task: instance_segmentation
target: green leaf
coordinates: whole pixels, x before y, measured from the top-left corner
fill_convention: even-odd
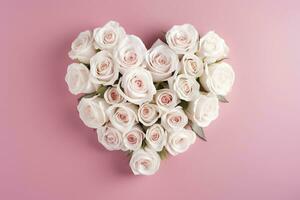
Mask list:
[[[126,153],[127,156],[130,157],[132,156],[133,152],[132,150],[128,150]]]
[[[217,96],[217,97],[220,102],[225,103],[229,103],[229,102],[224,96],[220,95]]]
[[[165,160],[168,156],[168,152],[165,147],[161,150],[163,151],[158,152],[159,156],[160,156],[161,160]]]
[[[192,128],[195,133],[196,133],[199,138],[205,141],[207,141],[206,136],[205,136],[203,128],[194,123],[192,123]]]
[[[95,92],[89,93],[83,95],[78,98],[78,102],[83,98],[90,98],[96,95],[96,90]]]
[[[85,65],[90,71],[90,64],[85,64]]]
[[[168,83],[164,81],[162,82],[156,82],[155,85],[156,89],[158,90],[166,88],[168,88]]]
[[[144,150],[147,145],[146,140],[145,138],[142,142],[142,146],[141,146]]]
[[[107,87],[105,86],[99,86],[99,87],[96,92],[96,94],[103,98],[104,96],[104,94],[107,89]]]
[[[186,109],[187,109],[189,102],[182,100],[181,101],[179,105],[185,110]]]
[[[102,99],[104,96],[104,94],[107,88],[106,86],[99,86],[99,87],[95,92],[89,93],[83,95],[78,98],[78,102],[83,98],[90,98],[96,96],[94,95],[99,95]]]
[[[154,85],[157,90],[158,90],[159,87],[161,82],[156,82]]]
[[[225,60],[230,58],[223,58],[219,60],[214,63],[219,63],[224,61]]]

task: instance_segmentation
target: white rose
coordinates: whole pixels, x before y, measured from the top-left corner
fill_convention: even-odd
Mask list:
[[[186,101],[192,101],[196,99],[199,96],[200,92],[200,86],[199,84],[194,77],[190,76],[186,74],[179,74],[175,79],[173,85],[173,90],[176,91],[179,98]]]
[[[116,60],[119,64],[120,66],[120,70],[121,74],[123,74],[129,69],[140,67],[144,64],[144,60],[145,56],[147,50],[144,44],[140,38],[134,35],[127,35],[119,44],[116,48],[114,52],[114,56]]]
[[[204,65],[201,59],[197,56],[189,53],[190,54],[185,54],[182,58],[181,63],[181,67],[180,72],[192,76],[196,78],[201,76],[203,73],[204,69]]]
[[[167,141],[166,148],[169,153],[174,156],[180,153],[182,153],[186,151],[190,146],[191,145],[195,142],[196,138],[196,134],[191,130],[185,129],[179,129],[181,130],[176,130],[172,132],[169,132]]]
[[[128,101],[132,103],[140,105],[146,102],[148,102],[152,100],[153,96],[156,92],[156,89],[153,83],[152,77],[149,71],[146,70],[142,68],[136,68],[134,69],[129,70],[125,73],[124,73],[119,82],[118,87],[118,92]]]
[[[161,123],[164,128],[168,131],[171,131],[180,129],[184,128],[187,124],[188,122],[188,118],[181,107],[177,106],[179,107],[174,108],[171,110],[162,115],[161,119]]]
[[[227,57],[228,53],[229,53],[229,49],[224,40],[218,36],[215,32],[211,31],[210,31],[200,39],[199,45],[199,49],[197,53],[206,63],[210,64]]]
[[[194,53],[196,52],[197,48],[197,44],[199,36],[197,30],[192,25],[188,24],[185,24],[181,25],[176,25],[171,28],[166,34],[166,40],[171,49],[173,49],[177,54]]]
[[[200,81],[205,90],[217,94],[215,95],[220,95],[224,96],[228,94],[230,91],[234,82],[235,77],[235,73],[230,65],[224,62],[219,62],[221,63],[215,63],[210,65],[205,69],[205,73],[200,77]]]
[[[124,132],[131,130],[133,126],[137,123],[137,108],[133,104],[127,103],[123,103],[119,104],[116,104],[109,107],[106,112],[112,125],[119,130],[119,131]]]
[[[160,124],[154,124],[154,125],[148,128],[146,132],[146,139],[147,145],[156,151],[162,151],[163,147],[166,145],[167,139],[167,134],[163,128]]]
[[[150,126],[152,125],[160,118],[161,114],[160,110],[158,109],[157,105],[153,104],[145,103],[141,105],[138,110],[138,114],[139,122],[146,126]]]
[[[113,104],[117,104],[120,103],[125,102],[125,100],[119,93],[116,86],[111,87],[107,88],[104,94],[104,98],[107,103],[113,105]]]
[[[96,90],[97,86],[97,85],[91,82],[89,76],[90,78],[90,72],[87,67],[83,64],[79,63],[73,63],[68,66],[67,73],[65,77],[65,80],[68,86],[70,92],[75,95],[82,93],[90,93]]]
[[[103,26],[104,27],[99,27],[95,29],[94,28],[93,34],[94,40],[94,44],[95,48],[103,50],[104,49],[109,50],[115,47],[118,43],[118,42],[122,40],[126,35],[124,28],[120,26],[118,22],[112,21],[110,21]]]
[[[164,81],[172,76],[172,74],[176,69],[177,71],[179,61],[177,55],[164,43],[160,40],[157,40],[153,45],[147,52],[146,55],[147,69],[151,72],[154,82]]]
[[[200,94],[200,96],[194,101],[190,102],[186,111],[188,118],[194,123],[201,127],[207,127],[210,123],[218,117],[219,111],[219,104],[218,99],[215,95],[210,93],[211,94],[206,95]]]
[[[105,112],[109,106],[105,101],[105,100],[97,96],[93,96],[95,97],[87,98],[82,98],[79,103],[77,107],[77,109],[79,113],[80,118],[84,123],[87,126],[91,128],[97,128],[101,127],[104,123],[108,121],[108,118]]]
[[[159,89],[155,95],[154,99],[156,104],[158,105],[159,109],[163,111],[167,111],[176,107],[177,104],[180,103],[180,100],[179,100],[175,91],[170,89],[161,89],[160,91]]]
[[[136,175],[152,175],[156,173],[158,171],[160,164],[161,159],[160,158],[157,152],[149,148],[144,149],[140,148],[139,150],[133,152],[132,156],[130,160],[130,165],[132,172]]]
[[[99,143],[101,143],[106,149],[111,151],[114,150],[121,150],[123,145],[122,135],[120,131],[112,126],[110,123],[109,123],[104,126],[97,129],[97,135]]]
[[[71,51],[69,53],[69,57],[72,59],[77,59],[81,62],[87,64],[89,64],[90,58],[97,53],[93,46],[93,39],[92,35],[90,31],[84,31],[86,32],[81,32],[77,37],[72,43],[71,47]]]
[[[98,84],[108,85],[112,85],[118,78],[119,74],[119,66],[113,59],[113,57],[111,53],[105,50],[99,52],[90,59],[90,68],[91,76],[93,77],[92,81]]]
[[[141,148],[143,139],[145,135],[145,134],[139,126],[134,126],[130,131],[123,133],[123,140],[125,148],[128,150],[136,151],[137,150],[140,148]]]

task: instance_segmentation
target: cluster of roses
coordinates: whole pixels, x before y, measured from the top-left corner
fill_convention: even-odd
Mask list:
[[[234,81],[234,72],[229,64],[222,61],[227,57],[229,49],[223,39],[211,31],[200,38],[196,29],[191,24],[177,25],[172,27],[165,35],[166,43],[160,40],[156,41],[148,51],[141,39],[134,35],[126,34],[124,28],[114,21],[110,21],[102,27],[80,33],[73,42],[69,54],[70,58],[77,61],[68,66],[67,73],[65,79],[68,85],[70,92],[76,95],[84,93],[78,105],[79,116],[86,126],[97,129],[98,140],[107,150],[121,150],[130,152],[130,166],[134,174],[152,175],[159,169],[161,158],[167,154],[175,155],[185,152],[195,141],[197,133],[202,138],[201,130],[217,118],[219,111],[219,97],[224,97],[230,90]]]

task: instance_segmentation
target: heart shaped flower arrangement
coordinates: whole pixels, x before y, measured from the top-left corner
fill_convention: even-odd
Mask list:
[[[195,142],[197,136],[206,141],[203,129],[219,116],[219,101],[227,102],[225,98],[234,83],[235,74],[231,66],[223,60],[228,56],[229,49],[223,39],[218,36],[215,32],[211,31],[200,37],[198,32],[191,24],[175,25],[166,33],[164,39],[156,41],[148,51],[141,39],[134,35],[126,34],[125,29],[113,20],[103,26],[90,31],[81,32],[72,43],[69,57],[75,61],[68,66],[65,79],[72,94],[82,94],[77,108],[81,119],[86,126],[96,129],[98,140],[107,150],[121,150],[127,152],[130,157],[130,165],[132,172],[136,175],[151,175],[158,171],[162,159],[166,158],[169,154],[174,156],[184,152]]]

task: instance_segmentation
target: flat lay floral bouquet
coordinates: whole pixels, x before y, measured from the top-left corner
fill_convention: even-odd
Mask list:
[[[229,49],[224,40],[211,30],[201,37],[197,31],[191,24],[175,25],[165,34],[163,40],[158,39],[148,51],[141,39],[134,35],[126,34],[124,28],[114,21],[110,21],[103,26],[90,31],[81,32],[71,45],[69,57],[75,61],[68,66],[67,73],[65,79],[72,94],[76,95],[81,94],[77,108],[81,119],[86,126],[96,129],[98,140],[107,150],[123,150],[130,156],[130,165],[132,172],[136,175],[151,175],[158,171],[161,160],[170,155],[174,156],[184,152],[195,142],[197,136],[206,141],[203,129],[219,116],[219,101],[227,102],[225,97],[231,89],[235,76],[233,69],[225,60],[228,55]]]

